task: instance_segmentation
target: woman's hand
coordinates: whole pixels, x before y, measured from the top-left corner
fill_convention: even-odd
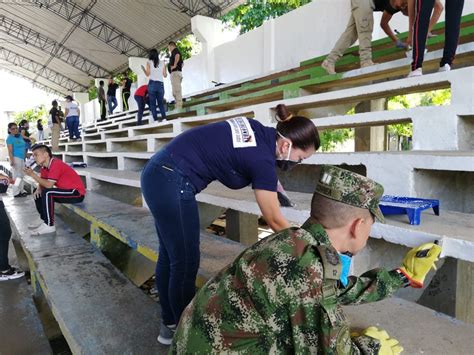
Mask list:
[[[254,191],[256,198],[258,204],[262,213],[263,217],[272,230],[276,232],[291,227],[289,223],[282,214],[280,208],[280,204],[278,199],[277,192],[264,190],[260,190],[256,189]]]

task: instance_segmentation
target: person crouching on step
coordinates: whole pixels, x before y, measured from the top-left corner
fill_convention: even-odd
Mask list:
[[[51,149],[45,145],[36,145],[32,147],[33,156],[37,164],[42,168],[39,176],[30,168],[25,168],[25,174],[31,177],[38,183],[38,187],[33,194],[36,206],[43,223],[38,226],[30,226],[31,231],[31,235],[37,235],[54,234],[56,230],[54,222],[54,203],[69,203],[71,204],[83,202],[85,194],[85,188],[81,179],[74,169],[59,159],[52,157]]]

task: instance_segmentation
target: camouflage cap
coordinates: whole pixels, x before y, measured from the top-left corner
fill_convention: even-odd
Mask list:
[[[334,200],[357,207],[367,209],[376,217],[378,221],[384,223],[384,218],[379,206],[379,202],[384,190],[383,186],[373,180],[356,173],[330,165],[326,165],[322,167],[319,180],[315,191],[321,195]]]

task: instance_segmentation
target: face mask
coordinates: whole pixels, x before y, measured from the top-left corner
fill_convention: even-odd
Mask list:
[[[341,274],[340,276],[340,280],[343,286],[346,287],[348,283],[348,277],[349,277],[352,254],[348,252],[344,253],[339,253],[340,258],[342,266]]]
[[[287,138],[277,131],[277,134],[284,139],[288,140],[289,141],[289,145],[288,154],[286,159],[276,159],[276,164],[279,169],[283,171],[288,171],[295,167],[295,166],[301,162],[297,161],[290,160],[291,149],[292,147],[292,142]]]

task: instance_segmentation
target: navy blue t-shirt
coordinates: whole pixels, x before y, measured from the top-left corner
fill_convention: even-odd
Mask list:
[[[166,150],[170,153],[177,166],[188,176],[198,192],[202,191],[210,182],[217,180],[231,189],[239,189],[251,184],[253,189],[276,191],[278,178],[277,177],[275,160],[276,138],[276,129],[264,126],[256,120],[239,117],[227,121],[210,124],[192,129],[184,132],[175,138],[166,146]]]

